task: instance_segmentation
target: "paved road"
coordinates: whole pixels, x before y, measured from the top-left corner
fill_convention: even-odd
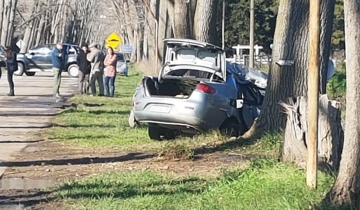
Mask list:
[[[6,72],[2,72],[5,73],[0,80],[0,177],[2,176],[6,168],[1,165],[1,163],[11,161],[14,154],[24,149],[27,145],[31,144],[30,140],[34,140],[33,136],[30,137],[31,133],[38,131],[47,127],[49,121],[59,110],[60,104],[55,102],[52,96],[52,90],[53,78],[51,72],[41,72],[32,77],[24,76],[14,76],[15,88],[15,97],[10,97],[6,96],[9,90],[6,78]],[[64,72],[60,92],[60,94],[64,96],[70,96],[75,92],[76,88],[77,79],[71,78]]]

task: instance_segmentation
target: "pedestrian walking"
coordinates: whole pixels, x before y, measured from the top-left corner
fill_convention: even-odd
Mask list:
[[[88,46],[85,43],[81,48],[81,49],[77,57],[77,63],[79,67],[79,76],[78,74],[79,82],[79,90],[80,94],[89,94],[89,83],[91,68],[91,63],[87,60],[87,56],[89,52]]]
[[[55,98],[60,98],[60,94],[61,76],[63,66],[64,62],[64,58],[65,56],[62,51],[63,47],[62,43],[58,43],[52,53],[52,67],[54,76],[54,80],[53,93]]]
[[[97,44],[94,43],[90,45],[89,44],[90,52],[87,56],[87,60],[91,63],[90,84],[92,96],[96,96],[96,80],[99,86],[99,96],[104,96],[104,84],[103,80],[104,68],[103,60],[104,62],[104,56],[102,52],[97,48]]]
[[[14,72],[18,70],[17,59],[17,55],[15,51],[11,49],[11,47],[10,46],[6,46],[5,49],[5,57],[2,58],[3,61],[5,61],[7,69],[7,78],[10,90],[8,94],[6,95],[11,96],[15,96],[14,90],[14,86],[13,77]]]
[[[112,47],[109,47],[107,50],[107,54],[104,61],[105,68],[104,72],[105,76],[105,87],[106,95],[112,97],[114,97],[115,87],[116,69],[117,57]],[[110,82],[110,87],[109,85]]]

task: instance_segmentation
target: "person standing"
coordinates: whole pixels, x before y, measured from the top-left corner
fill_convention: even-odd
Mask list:
[[[107,51],[107,54],[104,61],[105,69],[105,87],[106,95],[112,97],[114,97],[115,87],[116,69],[117,57],[112,47],[109,47]],[[110,82],[110,86],[109,88],[109,84]]]
[[[17,59],[17,55],[15,51],[11,50],[11,48],[12,47],[9,46],[5,47],[5,58],[2,59],[6,62],[7,72],[7,78],[9,85],[10,90],[8,94],[6,95],[11,96],[15,96],[14,91],[14,87],[13,76],[14,72],[18,70]]]
[[[89,92],[89,81],[91,68],[91,64],[87,59],[87,55],[89,52],[87,44],[83,45],[77,57],[77,63],[79,67],[79,76],[78,74],[79,80],[79,90],[80,94],[88,94]]]
[[[54,77],[54,81],[53,92],[55,98],[60,98],[60,94],[59,90],[60,90],[61,79],[61,75],[64,61],[64,57],[65,57],[62,52],[63,46],[61,43],[58,43],[52,53],[52,65]]]
[[[104,86],[103,77],[104,71],[103,66],[104,56],[102,52],[97,48],[97,44],[94,43],[89,46],[91,52],[87,55],[87,60],[92,63],[91,64],[91,68],[90,85],[92,94],[90,95],[95,96],[96,94],[96,80],[99,86],[99,96],[104,96]]]

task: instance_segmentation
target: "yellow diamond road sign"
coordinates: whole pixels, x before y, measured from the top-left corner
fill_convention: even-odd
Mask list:
[[[121,39],[116,33],[113,33],[109,35],[106,40],[106,46],[110,46],[115,49],[117,48],[120,43],[121,45],[122,40]]]

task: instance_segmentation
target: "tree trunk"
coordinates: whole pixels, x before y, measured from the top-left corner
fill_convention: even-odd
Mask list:
[[[0,1],[0,29],[2,29],[3,16],[4,10],[4,1],[2,1],[4,0]],[[0,30],[0,38],[2,34],[2,30]],[[0,44],[2,44],[1,41]]]
[[[359,116],[360,112],[360,61],[360,44],[359,40],[360,28],[360,0],[346,0],[344,3],[345,25],[346,53],[346,68],[347,74],[346,83],[346,109],[345,132],[345,136],[344,147],[338,176],[334,185],[330,193],[330,198],[332,203],[338,205],[354,205],[355,209],[359,209],[360,195],[360,120]]]
[[[2,29],[1,38],[1,43],[3,46],[8,45],[8,34],[9,24],[10,16],[11,4],[11,0],[3,0],[4,4],[4,9],[2,19],[2,26],[1,31]]]
[[[10,10],[10,18],[8,27],[7,44],[7,45],[11,45],[14,32],[15,16],[17,4],[18,0],[12,0]]]
[[[201,41],[215,44],[219,44],[219,39],[217,38],[216,25],[216,17],[217,5],[217,1],[213,0],[197,0],[196,10],[194,20],[194,33],[195,39]]]
[[[338,169],[343,145],[343,132],[341,124],[341,112],[338,103],[334,101],[329,101],[327,95],[321,95],[319,106],[320,107],[319,114],[318,150],[319,165],[327,168],[325,169]],[[282,159],[286,162],[290,162],[294,163],[302,168],[306,168],[307,152],[307,135],[308,131],[307,126],[307,97],[298,97],[296,98],[289,98],[286,103],[281,103],[281,106],[284,108],[287,115],[287,120],[285,132],[285,140],[283,148],[283,154]]]
[[[248,133],[244,137],[249,137],[256,134],[256,135],[264,131],[279,131],[285,128],[286,116],[281,110],[278,103],[290,97],[306,96],[308,87],[307,79],[308,59],[308,34],[309,0],[280,0],[277,19],[276,28],[274,36],[274,44],[267,88],[260,116]],[[328,63],[329,55],[326,51],[325,45],[330,42],[331,36],[331,30],[329,30],[329,18],[332,18],[330,6],[322,6],[322,22],[327,24],[321,26],[321,32],[320,43],[322,47],[320,53],[320,59],[324,65]],[[277,61],[293,61],[293,65],[279,65]],[[321,1],[325,4],[333,4],[334,0],[328,1]],[[320,78],[326,77],[324,74]]]
[[[319,88],[320,94],[326,94],[327,80],[327,73],[329,61],[331,50],[331,40],[333,28],[334,11],[335,3],[336,0],[328,0],[326,1],[321,1],[321,15],[320,19],[322,28],[320,36],[320,40],[325,40],[320,43],[320,50],[323,54],[320,58],[320,84]]]
[[[176,38],[191,38],[190,25],[190,21],[193,21],[189,19],[188,10],[189,12],[189,3],[188,3],[185,1],[175,1],[174,4],[174,33]]]
[[[42,36],[44,31],[43,28],[44,30],[45,20],[45,14],[44,12],[41,16],[39,24],[37,33],[36,38],[35,45],[39,45],[40,41],[43,36]]]

